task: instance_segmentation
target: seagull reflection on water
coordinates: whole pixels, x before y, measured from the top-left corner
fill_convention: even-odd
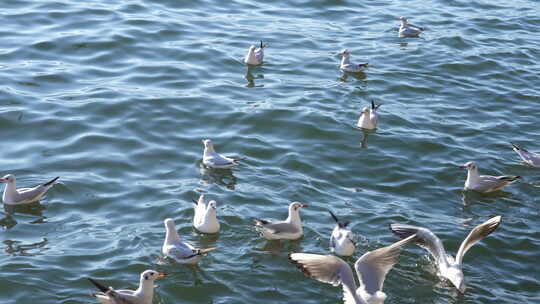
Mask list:
[[[256,76],[253,75],[251,71],[252,69],[253,68],[249,67],[246,69],[246,73],[245,78],[248,82],[246,86],[246,87],[250,88],[257,87],[264,87],[264,85],[256,85],[255,83],[255,79],[263,79],[265,75],[259,74]]]
[[[233,171],[230,169],[216,169],[210,168],[206,166],[201,162],[199,166],[200,170],[201,178],[200,182],[203,184],[216,184],[227,187],[229,189],[234,190],[237,182],[237,178],[233,175]]]

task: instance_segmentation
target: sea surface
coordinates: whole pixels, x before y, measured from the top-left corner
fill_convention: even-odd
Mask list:
[[[118,288],[137,288],[139,274],[148,268],[167,272],[170,276],[157,282],[154,303],[341,303],[342,289],[307,278],[288,261],[288,252],[329,253],[328,238],[334,224],[327,210],[351,221],[353,231],[359,235],[359,246],[349,264],[366,252],[399,240],[387,228],[393,222],[421,225],[436,232],[452,255],[472,228],[494,215],[503,215],[500,228],[466,253],[464,270],[468,288],[463,296],[438,276],[432,258],[419,246],[408,246],[384,283],[388,303],[501,303],[507,304],[540,303],[540,170],[523,165],[510,147],[511,141],[540,152],[540,1],[423,1],[212,1],[140,0],[80,1],[10,0],[0,2],[0,175],[15,173],[19,187],[31,187],[60,175],[59,182],[38,205],[0,209],[0,303],[96,303],[87,276]],[[311,205],[302,211],[305,236],[299,241],[269,243],[259,237],[253,226],[251,218],[284,219],[291,200]],[[162,262],[160,253],[165,231],[163,219],[174,218],[181,236],[196,246],[219,247],[195,267]],[[462,191],[466,172],[457,166],[474,159],[484,174],[518,174],[524,178],[502,191],[486,195]],[[218,235],[201,235],[192,228],[193,202],[202,193],[217,201],[222,230]],[[202,167],[202,139],[212,138],[218,152],[247,158],[234,170],[208,170]],[[381,105],[379,129],[369,133],[355,127],[362,108],[372,101]],[[370,68],[361,75],[342,75],[337,53],[346,47],[356,62],[369,61]],[[268,44],[264,65],[248,69],[242,62],[248,47],[262,40]],[[428,28],[419,38],[398,38],[398,16],[408,16],[411,23]]]

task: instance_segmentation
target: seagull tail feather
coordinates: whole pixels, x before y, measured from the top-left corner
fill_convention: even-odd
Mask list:
[[[105,293],[110,289],[106,287],[100,283],[96,281],[91,278],[87,278],[97,289],[104,293]]]
[[[48,187],[53,185],[60,177],[58,176],[49,181],[43,184],[43,186]]]

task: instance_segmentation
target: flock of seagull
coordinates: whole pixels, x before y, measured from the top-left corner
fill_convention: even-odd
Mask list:
[[[308,276],[316,280],[337,286],[342,284],[344,304],[383,304],[387,296],[382,290],[384,281],[387,274],[397,262],[402,247],[414,243],[428,251],[434,259],[440,276],[447,279],[459,292],[464,293],[466,288],[462,266],[464,255],[472,246],[495,231],[501,223],[501,216],[496,216],[475,227],[462,242],[455,257],[447,254],[442,242],[433,232],[426,228],[394,223],[390,225],[390,230],[401,239],[393,244],[363,254],[354,264],[358,280],[357,286],[350,265],[338,256],[349,257],[353,255],[356,248],[356,235],[348,228],[349,222],[341,220],[334,213],[328,211],[337,224],[330,235],[330,251],[336,255],[325,255],[306,253],[289,253],[289,259]],[[139,287],[135,290],[119,290],[105,286],[91,278],[87,279],[100,291],[93,296],[102,304],[152,304],[155,280],[166,277],[165,273],[149,270],[140,273]],[[293,202],[289,205],[287,219],[280,221],[271,221],[254,217],[255,226],[261,236],[268,240],[297,240],[303,236],[303,231],[300,210],[309,206],[299,202]],[[204,256],[217,248],[197,248],[182,240],[172,219],[168,218],[164,220],[165,232],[162,254],[175,262],[183,264],[197,264]],[[6,174],[0,181],[6,183],[2,199],[5,205],[20,205],[38,202],[54,186],[59,177],[32,188],[17,188],[15,174]],[[499,190],[516,181],[521,177],[508,175],[500,176],[479,175],[477,163],[471,161],[459,167],[469,170],[463,189],[485,193]],[[219,233],[220,229],[217,213],[217,204],[215,200],[205,201],[205,195],[201,194],[198,200],[194,201],[193,227],[202,233],[209,234]],[[213,143],[210,139],[205,139],[202,164],[209,169],[230,169],[238,165],[243,158],[228,157],[216,152]],[[376,130],[379,117],[377,111],[381,107],[372,101],[370,105],[363,108],[357,123],[358,128]],[[261,41],[259,46],[251,45],[243,62],[249,65],[259,65],[263,62],[266,45]],[[350,59],[350,52],[345,49],[338,54],[342,57],[340,68],[343,72],[350,73],[362,72],[368,67],[368,63],[353,64]],[[540,154],[531,152],[513,143],[512,148],[526,164],[540,169]],[[418,37],[424,28],[409,24],[406,17],[400,17],[399,36],[404,37]]]

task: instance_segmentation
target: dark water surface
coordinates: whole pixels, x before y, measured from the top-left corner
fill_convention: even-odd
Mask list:
[[[139,272],[150,268],[171,273],[157,284],[155,303],[341,303],[341,289],[306,278],[286,258],[290,251],[328,253],[328,237],[333,225],[327,212],[328,208],[352,221],[354,231],[363,237],[355,256],[398,240],[387,230],[390,222],[416,223],[433,229],[453,255],[471,228],[494,215],[503,215],[503,223],[498,231],[473,248],[465,257],[466,295],[460,295],[439,277],[427,253],[414,245],[406,249],[384,284],[389,303],[540,303],[540,219],[539,204],[540,170],[522,165],[508,144],[511,140],[540,151],[538,106],[540,101],[540,5],[538,1],[176,1],[7,1],[1,2],[2,24],[0,31],[0,174],[16,173],[19,186],[31,186],[58,175],[61,179],[40,204],[0,212],[0,301],[4,303],[95,303],[87,276],[95,277],[114,287],[136,288]],[[300,241],[268,244],[255,233],[250,217],[283,218],[292,199],[312,205],[302,212],[306,236]],[[219,247],[196,267],[157,263],[164,235],[163,218],[174,218],[180,234],[196,245]],[[523,180],[497,193],[486,195],[461,192],[466,174],[456,166],[475,159],[484,173],[523,175]],[[199,235],[191,228],[192,202],[199,190],[217,200],[222,229],[218,236]],[[200,168],[203,138],[212,138],[219,151],[247,157],[243,164],[231,172],[207,172]],[[354,127],[362,107],[372,100],[382,104],[379,130],[365,134]],[[336,52],[346,47],[357,61],[367,60],[372,64],[365,75],[342,77]],[[262,39],[269,44],[264,65],[248,71],[241,61],[249,45]],[[420,40],[397,38],[398,16],[408,16],[411,22],[429,28]]]

